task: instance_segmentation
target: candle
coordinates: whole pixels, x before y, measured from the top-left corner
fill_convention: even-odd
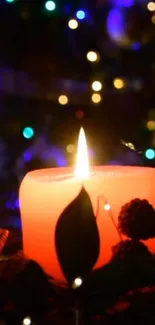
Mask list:
[[[100,239],[100,251],[98,259],[94,267],[96,268],[101,266],[108,262],[111,256],[111,247],[120,241],[119,234],[115,226],[121,206],[135,198],[146,199],[155,206],[155,169],[139,167],[105,166],[92,167],[89,172],[89,165],[86,141],[83,129],[81,129],[79,139],[77,157],[77,161],[75,171],[71,168],[56,168],[37,170],[28,173],[24,178],[20,187],[20,205],[22,221],[23,235],[23,245],[25,254],[30,258],[38,262],[44,269],[49,274],[58,280],[64,280],[64,276],[57,255],[55,245],[55,231],[58,219],[63,211],[77,196],[83,186],[90,196],[94,212],[97,218],[97,223]],[[155,247],[154,241],[149,239],[148,244],[151,250]]]

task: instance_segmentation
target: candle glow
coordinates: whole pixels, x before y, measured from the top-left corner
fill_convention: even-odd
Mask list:
[[[75,171],[75,175],[77,179],[85,179],[89,177],[89,162],[88,155],[87,144],[85,135],[83,127],[82,129],[81,127],[78,141],[77,158]]]

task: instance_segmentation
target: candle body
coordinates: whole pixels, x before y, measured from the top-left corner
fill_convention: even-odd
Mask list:
[[[26,175],[20,187],[20,201],[23,232],[23,240],[24,252],[28,257],[37,261],[44,269],[48,273],[58,280],[65,280],[56,254],[55,243],[55,228],[59,217],[64,209],[79,193],[83,184],[88,193],[92,203],[95,215],[97,210],[99,196],[105,197],[101,199],[97,217],[97,221],[100,237],[100,252],[98,260],[95,267],[99,267],[108,262],[111,256],[111,247],[116,244],[120,240],[117,232],[111,220],[109,212],[104,209],[104,202],[110,203],[111,209],[111,213],[117,224],[117,219],[121,206],[135,198],[147,199],[151,204],[155,205],[155,170],[150,168],[134,167],[106,166],[108,167],[94,167],[89,178],[83,181],[75,179],[72,175],[72,170],[69,168],[59,168],[40,170],[31,172]],[[154,240],[149,240],[148,244],[152,250],[155,248]]]

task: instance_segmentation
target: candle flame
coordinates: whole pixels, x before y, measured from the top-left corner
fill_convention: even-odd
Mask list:
[[[75,172],[75,176],[79,179],[83,179],[88,178],[89,174],[89,163],[88,154],[86,138],[85,133],[83,128],[81,128],[80,131],[78,141],[77,156]]]

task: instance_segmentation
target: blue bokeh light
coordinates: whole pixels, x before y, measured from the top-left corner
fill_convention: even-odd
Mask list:
[[[55,2],[53,1],[49,1],[51,0],[47,1],[45,4],[45,8],[49,11],[51,11],[55,10],[56,6]]]
[[[86,15],[84,11],[82,10],[78,10],[76,14],[76,16],[79,20],[83,20],[84,19]]]
[[[9,192],[8,198],[6,204],[6,208],[9,210],[15,210],[19,209],[20,204],[19,203],[19,198],[17,197],[17,193],[15,192],[11,192],[10,194]]]
[[[122,7],[129,8],[133,6],[135,2],[135,0],[117,0],[117,3],[116,0],[113,0],[114,5],[116,5]]]
[[[15,1],[16,0],[6,0],[6,2],[11,3]]]
[[[155,158],[155,150],[151,149],[147,149],[145,153],[145,157],[150,160]]]
[[[57,160],[57,166],[60,167],[65,167],[67,164],[67,162],[65,158],[63,157],[58,157]]]
[[[67,161],[66,161],[64,153],[60,148],[52,146],[48,146],[50,147],[48,148],[42,152],[41,157],[42,161],[43,159],[45,163],[51,164],[53,160],[58,167],[63,167],[67,165]]]
[[[124,18],[122,10],[121,10],[117,8],[113,8],[109,13],[107,19],[107,30],[109,34],[110,37],[114,40],[119,42],[120,41],[125,37],[125,33]]]
[[[31,161],[33,158],[33,156],[31,152],[30,151],[26,151],[25,153],[24,151],[23,157],[24,155],[24,160],[27,162]]]
[[[25,127],[23,131],[23,134],[24,138],[29,139],[33,137],[34,136],[34,132],[33,128],[29,127]]]
[[[138,42],[134,42],[132,45],[132,49],[135,51],[139,51],[141,47],[141,44]]]

